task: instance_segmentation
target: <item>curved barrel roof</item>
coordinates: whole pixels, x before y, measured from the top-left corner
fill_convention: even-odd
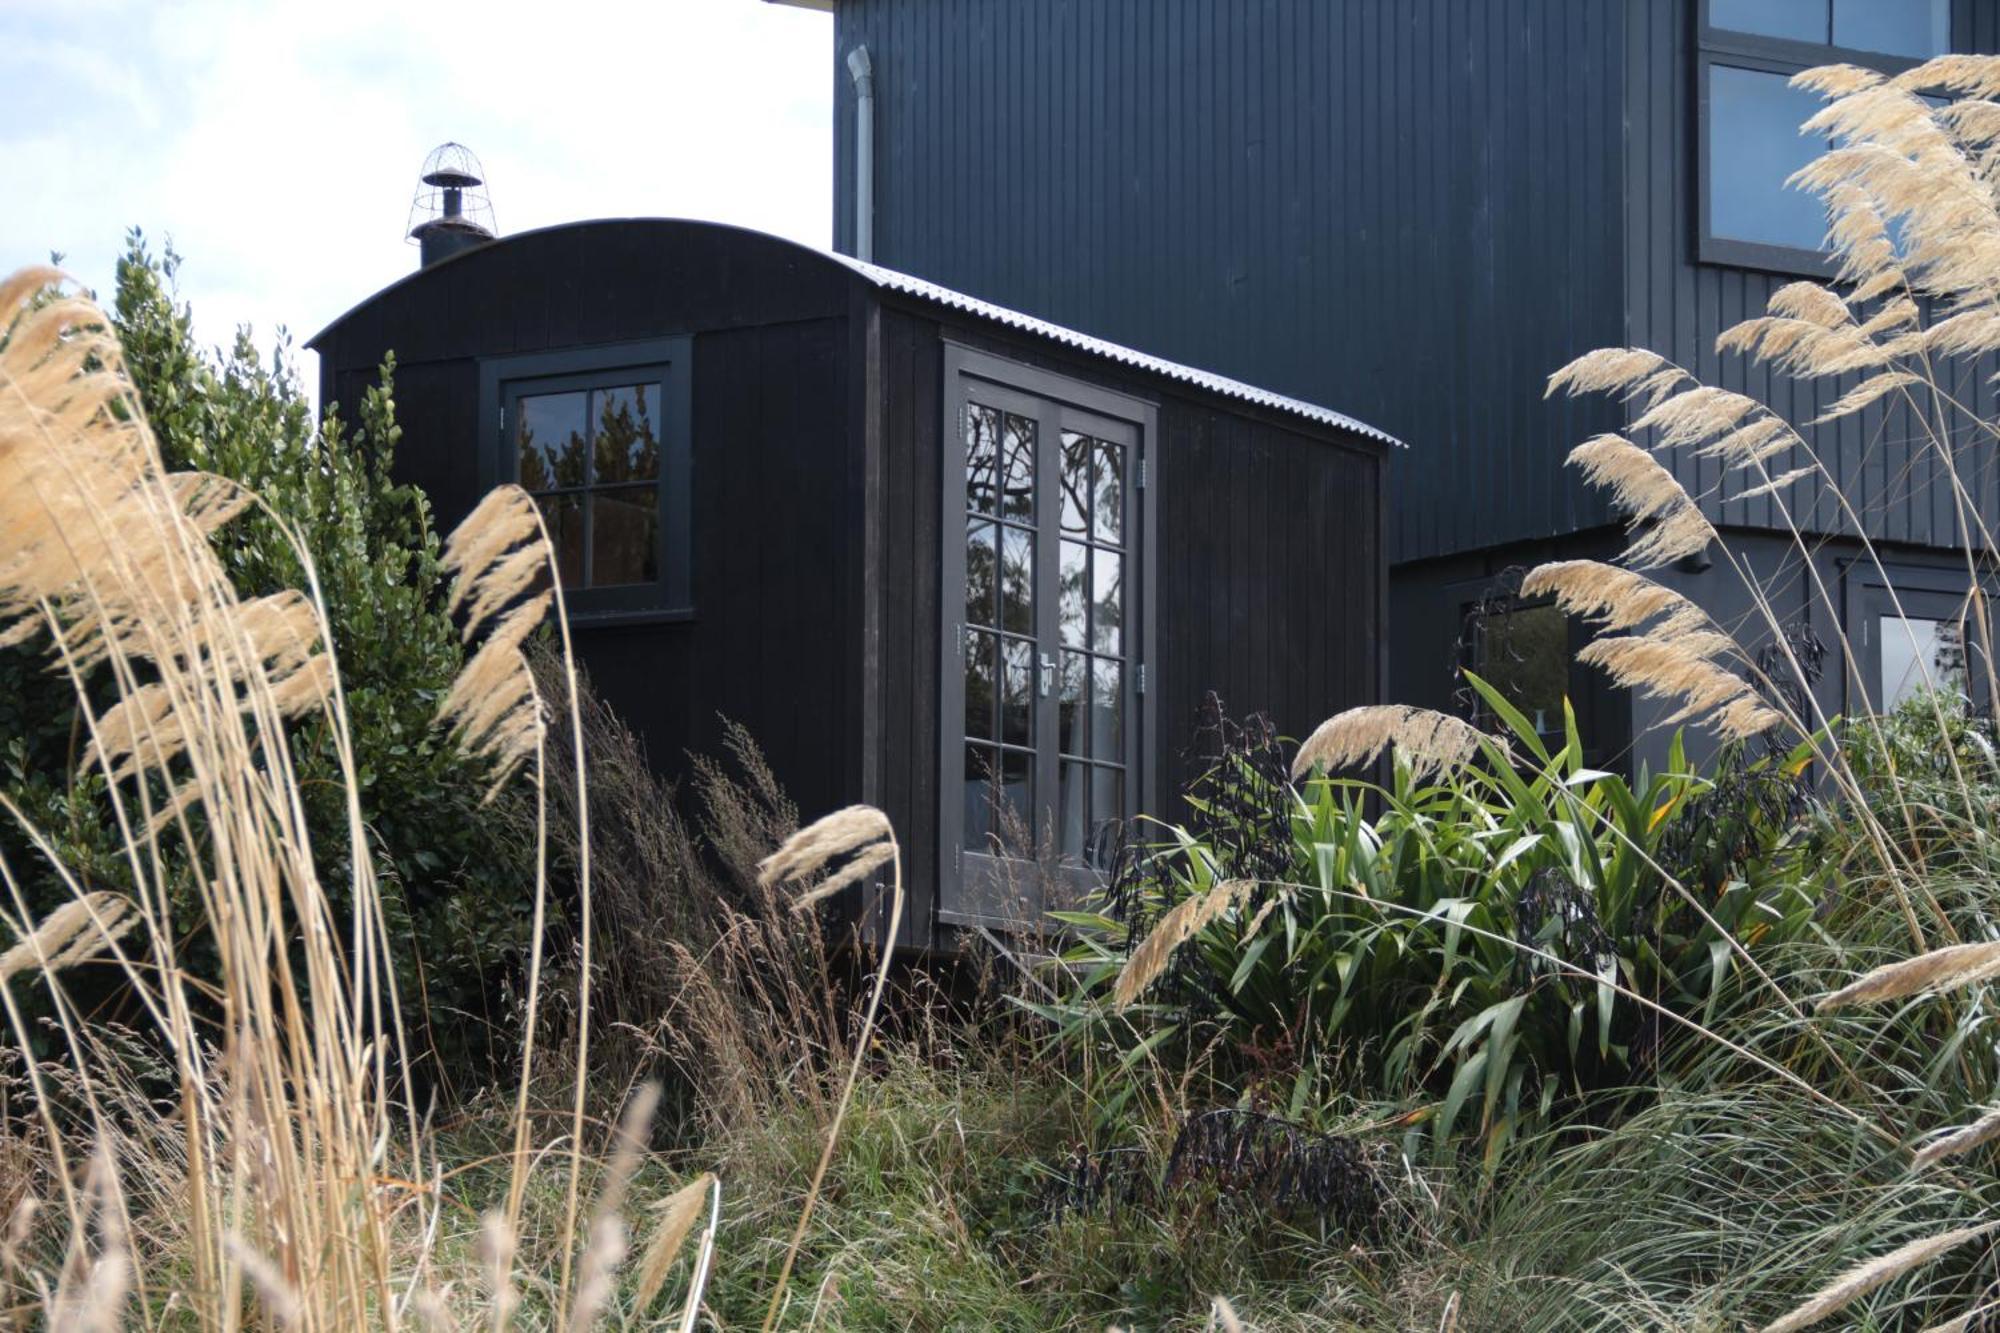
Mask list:
[[[747,228],[693,219],[638,218],[593,220],[561,224],[506,236],[409,274],[356,304],[305,342],[313,349],[349,319],[392,294],[413,294],[413,289],[494,253],[585,228],[657,229],[659,245],[672,245],[676,237],[698,232],[711,239],[735,233],[749,246],[782,248],[789,258],[823,264],[830,270],[878,288],[966,313],[1097,356],[1222,396],[1353,432],[1399,448],[1403,442],[1378,429],[1333,409],[1287,396],[1227,376],[1146,353],[887,268]]]

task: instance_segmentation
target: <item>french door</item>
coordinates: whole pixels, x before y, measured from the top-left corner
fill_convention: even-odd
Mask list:
[[[943,916],[963,922],[1027,925],[1078,896],[1109,868],[1125,823],[1141,808],[1145,652],[1144,551],[1148,528],[1145,489],[1150,408],[1119,396],[955,347],[948,349],[944,523],[945,546],[941,826],[945,839]]]

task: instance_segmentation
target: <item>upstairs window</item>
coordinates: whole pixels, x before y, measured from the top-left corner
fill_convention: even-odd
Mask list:
[[[621,349],[595,349],[507,359],[483,367],[498,443],[491,481],[515,481],[535,499],[549,532],[568,605],[577,616],[596,617],[688,609],[688,500],[689,460],[685,338]]]
[[[1950,49],[1951,0],[1703,0],[1697,73],[1700,116],[1700,259],[1823,277],[1832,270],[1823,248],[1827,219],[1817,196],[1785,184],[1791,175],[1829,150],[1827,137],[1801,135],[1798,127],[1824,104],[1817,95],[1788,86],[1791,76],[1815,65],[1844,62],[1896,73]]]

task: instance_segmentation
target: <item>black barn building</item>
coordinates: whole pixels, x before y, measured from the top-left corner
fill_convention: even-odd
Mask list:
[[[887,270],[738,228],[688,221],[608,219],[453,247],[316,334],[322,402],[354,402],[386,353],[396,354],[401,473],[429,491],[442,524],[454,524],[493,483],[517,480],[539,497],[557,542],[580,655],[599,688],[669,772],[721,744],[724,717],[746,726],[807,815],[861,800],[884,808],[902,837],[913,898],[901,945],[949,948],[959,928],[1022,924],[1101,871],[1120,823],[1142,812],[1166,814],[1185,780],[1206,690],[1305,728],[1336,709],[1380,699],[1386,666],[1385,435],[1341,414],[1086,336]]]
[[[1604,762],[1659,760],[1658,711],[1610,689],[1568,660],[1581,635],[1553,610],[1508,599],[1508,572],[1555,556],[1616,556],[1625,540],[1616,514],[1562,462],[1573,444],[1629,420],[1617,403],[1543,398],[1546,375],[1592,347],[1635,344],[1664,353],[1708,382],[1766,397],[1794,422],[1808,422],[1858,378],[1796,383],[1716,354],[1715,337],[1797,276],[1826,274],[1818,204],[1782,182],[1826,146],[1796,132],[1817,100],[1785,85],[1789,73],[1835,60],[1900,71],[1941,50],[2000,51],[2000,0],[809,0],[832,13],[837,248],[1120,341],[1354,411],[1412,445],[1391,467],[1391,699],[1442,708],[1464,703],[1457,668],[1482,665],[1553,723],[1567,687]],[[1736,551],[1779,584],[1782,609],[1829,644],[1842,629],[1863,649],[1860,679],[1821,682],[1830,712],[1896,696],[1908,667],[1895,654],[1956,616],[1968,583],[1955,500],[1908,413],[1877,408],[1815,431],[1853,513],[1805,488],[1792,501],[1829,598],[1816,598],[1777,504],[1692,456],[1675,466]],[[1748,605],[1721,562],[1665,574],[1729,623]],[[2000,517],[1990,447],[1961,462],[1988,524]],[[1897,630],[1878,574],[1860,558],[1864,534],[1888,561],[1912,622]],[[1948,388],[1989,421],[1996,415],[1991,378],[1970,372]]]

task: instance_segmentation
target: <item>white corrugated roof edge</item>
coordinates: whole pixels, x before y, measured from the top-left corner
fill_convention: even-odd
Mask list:
[[[1394,447],[1407,447],[1401,440],[1341,412],[1262,389],[1248,383],[1152,355],[1071,329],[892,269],[828,251],[829,256],[880,287],[954,308],[1118,362],[1225,396],[1365,435]]]

